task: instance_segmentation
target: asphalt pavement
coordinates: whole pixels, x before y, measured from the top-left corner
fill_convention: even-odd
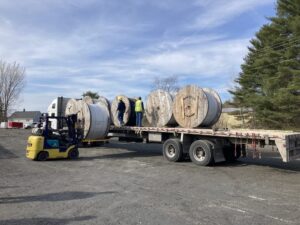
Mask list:
[[[25,157],[26,140],[30,134],[30,130],[14,130],[0,129],[0,225],[45,224],[49,225],[72,224],[101,224],[105,225],[116,224],[128,225],[141,224],[153,225],[157,224],[168,225],[191,225],[195,224],[224,225],[260,224],[258,225],[300,224],[300,160],[294,161],[287,164],[282,162],[277,152],[267,152],[262,154],[263,159],[242,159],[235,163],[220,163],[212,167],[199,167],[187,160],[179,163],[172,163],[165,160],[162,155],[161,145],[157,144],[128,143],[112,142],[101,147],[87,148],[80,148],[80,158],[76,160],[52,160],[44,162],[31,161]]]

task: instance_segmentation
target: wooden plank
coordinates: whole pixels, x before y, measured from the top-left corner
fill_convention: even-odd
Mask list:
[[[276,138],[277,139],[281,139],[285,140],[287,134],[288,135],[300,134],[300,133],[280,131],[274,131],[274,130],[269,132],[268,130],[241,130],[219,131],[215,131],[211,129],[195,128],[194,129],[190,128],[170,128],[148,127],[120,127],[122,128],[116,127],[111,127],[112,130],[116,129],[121,130],[137,130],[146,131],[167,132],[186,133],[195,134],[199,134],[199,133],[211,136],[227,137],[248,138],[252,138],[252,134],[254,135],[256,139],[264,140],[266,134],[268,134],[269,138],[273,140]]]

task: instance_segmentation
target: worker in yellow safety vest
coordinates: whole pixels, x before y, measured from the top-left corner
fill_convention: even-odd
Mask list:
[[[140,96],[139,98],[138,96],[138,98],[135,103],[135,107],[136,119],[136,126],[141,127],[142,125],[142,121],[144,108],[143,103]]]

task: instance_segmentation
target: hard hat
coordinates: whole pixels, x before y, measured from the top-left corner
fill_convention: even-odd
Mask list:
[[[123,99],[121,98],[123,97],[119,96],[117,98],[119,101]]]

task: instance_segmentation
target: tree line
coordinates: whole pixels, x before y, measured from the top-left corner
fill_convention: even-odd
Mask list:
[[[236,106],[253,109],[253,117],[249,122],[257,128],[294,129],[300,129],[300,0],[278,0],[276,6],[276,16],[269,18],[269,23],[265,25],[257,32],[255,37],[250,41],[251,45],[242,65],[241,66],[241,72],[235,81],[237,85],[234,89],[229,92],[233,95],[233,102]]]

